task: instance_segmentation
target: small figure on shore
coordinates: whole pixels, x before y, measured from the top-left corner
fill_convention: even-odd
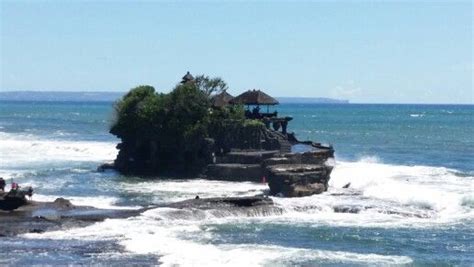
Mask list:
[[[199,199],[201,198],[197,195],[196,194],[195,199]]]
[[[0,178],[0,191],[5,191],[6,182],[5,181],[1,176]]]
[[[26,191],[25,195],[27,195],[30,199],[31,200],[32,200],[33,190],[33,189],[30,185]]]
[[[11,190],[16,191],[19,189],[19,185],[17,183],[13,182],[12,182],[11,186]]]

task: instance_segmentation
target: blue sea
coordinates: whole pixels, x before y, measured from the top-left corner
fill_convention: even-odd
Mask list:
[[[0,265],[61,265],[70,264],[196,266],[289,266],[392,265],[396,266],[451,265],[474,266],[474,105],[387,105],[365,104],[283,104],[276,107],[280,115],[292,116],[288,131],[294,131],[299,139],[306,139],[333,145],[336,151],[336,161],[328,192],[304,198],[273,198],[284,214],[219,214],[196,210],[180,212],[170,208],[155,208],[128,219],[110,219],[82,228],[75,228],[38,234],[33,233],[11,238],[0,237]],[[112,171],[100,173],[95,170],[99,164],[113,160],[117,153],[116,144],[120,141],[107,132],[114,118],[112,102],[16,102],[0,101],[0,176],[35,188],[35,200],[49,201],[61,196],[70,199],[73,204],[115,209],[137,208],[192,198],[197,195],[204,197],[254,195],[267,191],[267,186],[260,183],[211,181],[198,179],[182,180],[154,180],[122,176]],[[337,206],[361,210],[357,213],[335,213]],[[350,189],[341,189],[346,183],[351,183]]]

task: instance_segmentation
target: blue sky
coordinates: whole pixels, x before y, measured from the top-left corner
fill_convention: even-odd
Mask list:
[[[367,103],[474,103],[473,74],[473,6],[471,1],[452,2],[440,1],[397,2],[393,1],[274,2],[211,2],[181,1],[176,3],[159,1],[134,2],[130,1],[77,1],[65,3],[58,1],[1,1],[1,69],[0,90],[91,91],[123,91],[140,84],[151,84],[160,91],[169,91],[180,79],[187,70],[194,74],[203,73],[224,78],[230,86],[230,93],[237,94],[246,89],[259,88],[275,96],[332,97]]]

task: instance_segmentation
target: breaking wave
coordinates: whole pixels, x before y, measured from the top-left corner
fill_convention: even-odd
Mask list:
[[[130,253],[159,255],[160,263],[166,266],[184,265],[269,266],[305,265],[326,263],[338,264],[400,265],[412,263],[412,258],[402,255],[387,255],[339,250],[297,248],[270,244],[217,242],[221,237],[215,227],[224,228],[241,224],[266,226],[273,225],[315,227],[400,228],[419,228],[444,226],[474,219],[472,189],[474,180],[472,176],[459,176],[457,171],[441,167],[415,166],[405,166],[385,164],[370,156],[355,162],[338,162],[333,172],[328,192],[318,195],[300,198],[272,198],[279,209],[267,212],[246,213],[233,210],[209,210],[158,208],[149,210],[136,217],[125,219],[110,219],[84,228],[38,234],[26,234],[26,238],[98,240],[108,240],[119,243]],[[173,180],[122,182],[120,186],[124,192],[149,194],[159,196],[155,201],[168,202],[191,198],[196,195],[204,197],[253,195],[265,192],[266,185],[251,183],[236,183],[224,181],[190,180],[181,181]],[[341,188],[349,182],[351,186],[347,189]]]
[[[50,140],[33,135],[21,134],[12,134],[0,132],[0,160],[1,164],[0,171],[0,175],[8,178],[15,174],[41,169],[66,166],[69,167],[86,162],[101,162],[115,159],[117,152],[114,143],[109,142]]]
[[[163,208],[147,211],[140,216],[124,220],[113,219],[81,229],[73,229],[65,231],[50,232],[42,234],[25,234],[26,238],[37,238],[67,240],[76,239],[92,241],[103,240],[117,241],[129,252],[139,254],[154,254],[159,255],[161,263],[165,266],[263,266],[281,266],[327,262],[325,263],[368,264],[407,264],[412,262],[411,258],[405,256],[356,253],[347,251],[339,251],[295,248],[275,245],[253,244],[213,244],[213,240],[219,239],[209,226],[204,223],[225,224],[232,224],[236,222],[232,219],[201,218],[197,221],[173,217],[172,221],[169,220],[169,213],[172,209]]]

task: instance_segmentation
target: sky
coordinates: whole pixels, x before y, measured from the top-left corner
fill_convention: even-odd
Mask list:
[[[163,92],[170,91],[186,72],[222,77],[228,84],[230,93],[236,95],[248,89],[261,89],[273,96],[318,97],[331,97],[361,103],[437,103],[474,104],[473,72],[473,3],[469,1],[290,1],[215,1],[211,2],[193,1],[12,1],[0,0],[0,61],[0,91],[34,90],[39,91],[117,91],[124,92],[137,85],[148,84]]]

